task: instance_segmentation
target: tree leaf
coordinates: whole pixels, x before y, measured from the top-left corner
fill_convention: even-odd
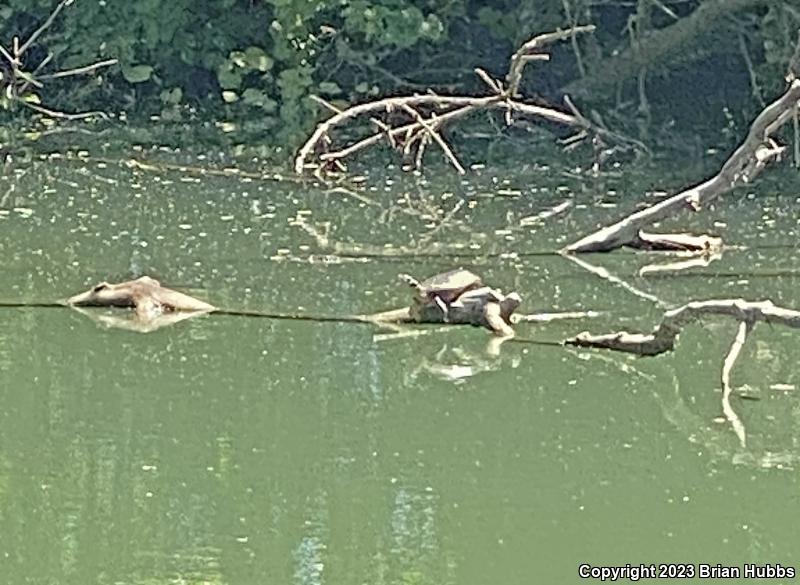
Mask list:
[[[342,93],[341,89],[335,82],[320,82],[318,86],[318,90],[321,94],[330,95],[338,95]]]
[[[226,63],[217,70],[217,81],[222,89],[234,90],[239,88],[242,81],[242,74],[232,69],[229,63]]]
[[[264,50],[259,47],[251,46],[244,50],[244,54],[245,62],[250,69],[257,70],[261,72],[267,72],[272,68],[274,61],[266,54]]]
[[[135,84],[142,83],[149,80],[153,71],[153,67],[149,65],[136,65],[128,67],[122,67],[122,73],[124,78],[130,83]]]

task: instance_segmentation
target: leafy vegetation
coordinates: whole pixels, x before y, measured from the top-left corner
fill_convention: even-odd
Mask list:
[[[214,121],[221,130],[274,146],[293,147],[317,120],[319,106],[307,98],[311,94],[349,102],[402,91],[474,91],[480,88],[471,70],[479,65],[502,76],[510,51],[535,33],[589,21],[599,26],[596,36],[562,46],[551,66],[539,67],[533,89],[553,101],[570,82],[599,73],[610,56],[642,47],[658,31],[690,17],[703,5],[719,4],[718,0],[599,2],[588,0],[495,0],[489,3],[466,0],[260,0],[78,0],[71,3],[25,56],[35,65],[47,61],[43,70],[65,70],[114,58],[119,64],[80,79],[54,79],[28,97],[61,111],[98,109],[144,120],[155,115],[167,122]],[[708,98],[700,117],[718,117],[720,126],[730,123],[731,110],[745,118],[780,87],[797,39],[800,11],[793,2],[740,1],[711,26],[695,30],[697,52],[652,61],[645,91],[634,77],[581,97],[620,121],[647,112],[647,119],[634,124],[642,136],[680,116],[681,100],[657,98],[676,93],[673,75],[679,69],[679,84],[695,83],[697,76],[706,77]],[[15,35],[24,39],[53,11],[53,0],[7,0],[0,9],[0,43],[9,48]],[[0,102],[0,119],[19,116],[8,99]],[[0,58],[0,84],[8,90],[8,63]]]

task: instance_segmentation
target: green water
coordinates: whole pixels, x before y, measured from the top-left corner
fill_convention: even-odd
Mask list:
[[[784,327],[757,325],[733,372],[734,406],[747,430],[745,446],[721,416],[720,368],[738,325],[727,319],[710,319],[686,329],[674,352],[654,359],[509,341],[496,357],[487,353],[488,333],[472,328],[428,329],[413,338],[363,324],[204,316],[145,334],[107,327],[78,312],[61,308],[0,308],[0,581],[5,584],[381,584],[579,583],[578,566],[676,562],[798,566],[800,502],[800,334]],[[293,184],[139,171],[113,165],[50,161],[8,173],[0,181],[0,301],[47,302],[62,299],[100,280],[119,281],[147,274],[224,308],[341,316],[407,304],[410,292],[395,278],[399,271],[422,276],[463,264],[480,273],[489,283],[523,295],[523,312],[595,310],[600,317],[518,326],[520,338],[556,341],[579,331],[649,330],[666,307],[694,299],[741,296],[799,309],[800,185],[734,193],[709,210],[664,227],[711,229],[736,247],[705,267],[639,276],[641,266],[674,260],[661,255],[624,252],[588,258],[635,288],[638,295],[551,253],[608,218],[619,217],[661,179],[590,178],[532,164],[509,172],[486,169],[463,180],[444,174],[421,179],[391,169],[356,193]],[[566,200],[573,205],[547,220],[535,217]]]

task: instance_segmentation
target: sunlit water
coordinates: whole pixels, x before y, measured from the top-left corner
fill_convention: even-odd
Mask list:
[[[67,308],[0,308],[0,574],[5,584],[190,584],[578,583],[578,564],[701,563],[797,563],[800,509],[800,331],[758,324],[734,369],[734,406],[747,430],[745,446],[721,417],[720,369],[738,325],[717,317],[687,328],[674,352],[653,359],[509,341],[496,357],[486,352],[490,334],[474,328],[426,328],[416,337],[357,323],[282,320],[210,315],[145,334],[110,328]],[[9,173],[0,180],[0,302],[55,302],[100,280],[119,281],[147,274],[224,308],[326,316],[359,314],[405,305],[411,293],[395,276],[404,271],[421,277],[456,266],[470,267],[491,284],[523,295],[522,312],[594,310],[600,317],[518,326],[520,339],[558,340],[581,331],[650,330],[665,309],[693,299],[740,296],[800,309],[798,244],[800,207],[798,185],[737,192],[695,217],[681,217],[663,228],[706,230],[722,235],[731,247],[716,261],[682,271],[639,273],[643,266],[678,260],[664,255],[623,252],[585,258],[623,280],[630,288],[602,279],[552,252],[598,225],[631,209],[659,179],[593,178],[535,164],[508,171],[483,169],[462,180],[444,172],[414,178],[392,169],[354,192],[300,185],[127,169],[113,165],[52,161]]]

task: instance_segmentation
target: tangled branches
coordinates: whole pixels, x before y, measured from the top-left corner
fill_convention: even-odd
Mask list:
[[[295,173],[301,174],[309,170],[320,172],[344,169],[344,160],[361,151],[384,141],[420,166],[427,146],[436,144],[457,173],[464,174],[464,168],[440,131],[446,125],[480,111],[497,110],[504,112],[506,124],[511,125],[516,115],[540,118],[575,128],[579,132],[573,139],[580,139],[591,133],[625,142],[623,138],[586,119],[569,100],[565,100],[568,112],[523,102],[519,95],[519,88],[525,65],[531,61],[548,60],[550,55],[542,51],[543,47],[556,41],[572,38],[575,34],[592,32],[595,26],[586,25],[539,35],[522,45],[511,57],[505,82],[493,78],[480,68],[475,71],[492,93],[486,96],[443,96],[430,92],[420,95],[389,97],[356,105],[340,110],[318,98],[314,98],[333,111],[333,115],[319,125],[298,152],[294,162]],[[373,128],[368,135],[337,145],[333,132],[361,117],[369,119]]]
[[[9,50],[0,43],[0,55],[5,61],[6,66],[0,69],[0,106],[4,109],[12,109],[18,104],[49,117],[73,120],[106,115],[100,112],[66,113],[43,106],[38,93],[44,86],[44,82],[48,80],[88,74],[100,69],[117,63],[116,59],[105,60],[92,64],[67,70],[45,73],[46,67],[54,57],[50,52],[30,71],[26,69],[23,58],[27,51],[33,47],[41,35],[52,26],[61,11],[75,0],[61,0],[42,25],[37,28],[26,40],[14,36]]]

